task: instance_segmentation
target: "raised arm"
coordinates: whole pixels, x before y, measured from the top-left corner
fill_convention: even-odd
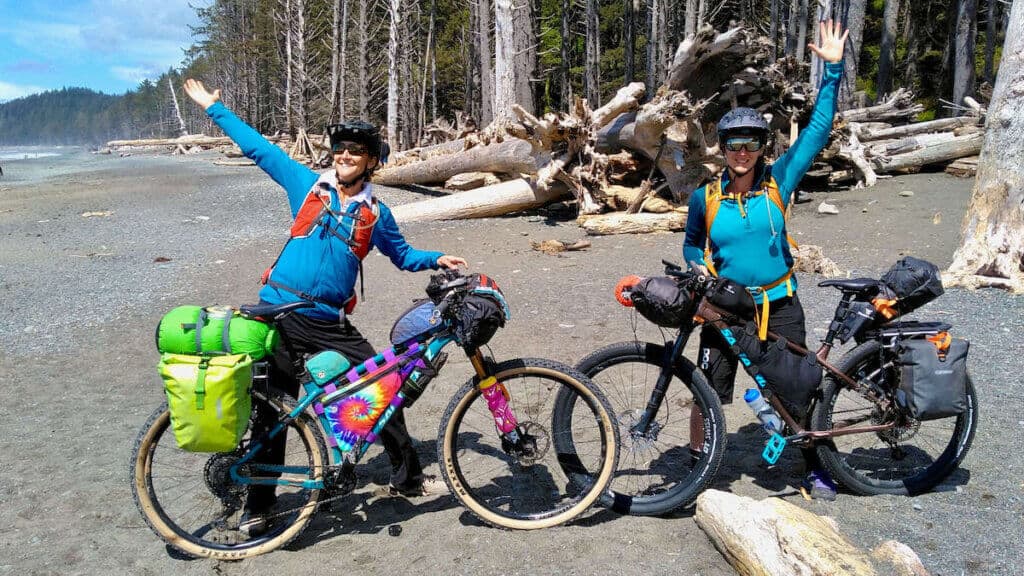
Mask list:
[[[821,47],[811,44],[807,46],[825,62],[825,70],[809,123],[791,146],[772,166],[772,173],[778,183],[783,202],[788,202],[790,195],[811,165],[815,156],[821,151],[828,142],[836,106],[836,97],[843,70],[842,59],[848,31],[843,31],[840,23],[830,21],[819,23],[821,35]]]
[[[282,149],[270,142],[230,111],[220,100],[220,90],[209,91],[199,80],[187,79],[184,84],[185,93],[204,110],[207,114],[239,147],[245,156],[251,159],[266,173],[287,192],[290,205],[294,216],[309,190],[317,178],[317,174],[304,165],[291,159]]]

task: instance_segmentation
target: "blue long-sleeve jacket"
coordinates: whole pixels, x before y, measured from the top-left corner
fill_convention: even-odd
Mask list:
[[[735,199],[724,197],[715,216],[710,239],[712,260],[718,274],[748,287],[766,286],[782,277],[792,268],[793,258],[788,245],[783,212],[763,193],[744,200],[743,211]],[[835,111],[837,91],[843,68],[841,63],[826,63],[824,76],[809,123],[789,149],[769,167],[764,165],[761,170],[768,170],[777,183],[783,204],[788,205],[793,192],[817,155],[827,144]],[[687,262],[705,263],[706,227],[706,186],[701,186],[690,196],[682,257]],[[787,296],[789,288],[783,283],[767,291],[767,298],[771,301]],[[765,174],[759,174],[754,178],[753,190],[759,189]],[[726,189],[730,177],[726,169],[722,177],[722,190]],[[797,288],[795,275],[791,279],[793,291]]]
[[[360,233],[357,217],[365,205],[358,202],[351,202],[342,213],[342,200],[330,177],[324,178],[304,165],[293,160],[277,146],[269,142],[218,101],[206,110],[207,115],[239,146],[240,150],[286,191],[293,219],[311,220],[310,225],[299,232],[293,225],[292,237],[285,245],[259,294],[260,300],[274,304],[304,299],[295,292],[303,294],[316,303],[316,307],[300,311],[310,316],[327,319],[338,319],[345,305],[353,296],[361,259],[349,246]],[[436,269],[441,252],[416,250],[405,241],[389,208],[377,200],[378,216],[370,237],[370,244],[380,250],[400,269],[413,272],[428,269]],[[323,203],[329,204],[330,212],[324,211],[322,219],[313,219],[323,207]]]

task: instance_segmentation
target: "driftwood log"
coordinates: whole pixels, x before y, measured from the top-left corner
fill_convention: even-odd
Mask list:
[[[874,158],[872,163],[876,171],[892,172],[912,170],[916,170],[925,165],[951,161],[956,159],[980,154],[981,147],[984,137],[984,133],[974,133],[963,136],[956,136],[907,153]]]
[[[390,208],[398,223],[410,222],[476,218],[497,216],[511,212],[536,208],[569,195],[565,187],[557,185],[549,187],[545,192],[538,191],[528,180],[520,178],[470,191],[457,193],[425,201],[410,203]]]
[[[509,139],[504,142],[472,148],[461,152],[436,155],[417,162],[410,162],[392,166],[386,165],[374,175],[373,182],[384,185],[423,184],[442,183],[456,175],[468,172],[491,172],[511,174],[515,175],[536,173],[547,154],[542,152],[536,155],[533,146],[527,141],[516,139]]]
[[[890,575],[923,576],[929,574],[918,557],[909,547],[894,541],[885,542],[870,553],[857,547],[842,535],[834,521],[817,515],[778,498],[770,498],[759,501],[716,490],[707,490],[697,498],[695,520],[734,569],[743,576],[776,576],[806,575],[835,576],[886,576]]]
[[[663,232],[677,232],[685,229],[687,213],[684,209],[658,214],[648,213],[628,214],[624,212],[616,212],[598,215],[581,215],[577,221],[587,234],[597,236],[619,234]]]

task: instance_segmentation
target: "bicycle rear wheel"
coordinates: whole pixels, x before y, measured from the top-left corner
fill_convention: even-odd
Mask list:
[[[477,386],[478,378],[472,378],[454,395],[446,410],[439,429],[438,456],[443,477],[451,492],[476,516],[494,526],[515,529],[539,529],[557,525],[573,519],[594,503],[605,489],[616,468],[618,453],[617,430],[607,401],[586,377],[565,365],[542,359],[516,359],[495,366],[493,373],[509,392],[511,408],[533,448],[528,455],[519,454],[497,433],[493,416]],[[581,407],[570,422],[563,423],[577,441],[575,454],[560,454],[553,439],[555,403],[560,393],[576,399]]]
[[[232,481],[229,468],[239,460],[250,440],[247,435],[236,452],[211,454],[188,452],[178,448],[170,422],[170,413],[165,403],[152,414],[138,435],[131,458],[130,471],[134,501],[150,528],[170,546],[190,556],[237,560],[269,552],[286,544],[300,534],[315,510],[321,491],[293,486],[278,486],[277,502],[269,512],[267,532],[250,539],[238,529],[248,487]],[[321,479],[327,462],[325,445],[319,429],[311,418],[303,414],[288,425],[284,464],[304,472],[290,471],[282,475],[282,479],[311,482]],[[294,400],[271,399],[258,408],[274,410],[282,416],[287,414]]]
[[[634,429],[644,414],[667,356],[665,346],[644,342],[628,341],[610,345],[591,354],[579,362],[577,368],[593,380],[598,387],[608,395],[620,427],[621,447],[620,465],[610,486],[613,492],[602,499],[602,503],[621,513],[633,515],[659,515],[690,505],[713,480],[723,457],[726,441],[724,417],[719,399],[696,366],[683,357],[676,360],[665,397],[646,431]],[[698,459],[690,456],[691,411],[694,407],[703,419],[702,453]]]
[[[888,494],[913,495],[928,491],[948,476],[960,463],[969,449],[977,426],[978,408],[974,387],[969,379],[967,389],[967,409],[958,416],[935,420],[919,421],[911,419],[894,406],[886,409],[856,390],[847,387],[831,378],[825,378],[822,399],[813,412],[813,430],[828,430],[842,425],[861,426],[898,423],[896,427],[881,432],[854,434],[834,437],[831,442],[819,444],[817,448],[820,459],[836,480],[857,493],[868,495]],[[868,341],[846,354],[838,368],[856,381],[871,384],[878,393],[890,395],[898,384],[899,370],[890,351],[882,349],[878,341]]]

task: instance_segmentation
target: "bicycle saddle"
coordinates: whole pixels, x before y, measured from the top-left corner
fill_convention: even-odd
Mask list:
[[[880,285],[878,280],[870,278],[855,278],[851,279],[825,280],[817,285],[820,287],[826,287],[833,286],[844,292],[852,292],[860,294],[876,293]]]
[[[243,305],[239,307],[239,311],[242,316],[251,319],[260,319],[264,320],[275,321],[295,310],[313,307],[314,303],[306,301],[297,301],[281,304],[268,304],[264,303],[249,305]]]

